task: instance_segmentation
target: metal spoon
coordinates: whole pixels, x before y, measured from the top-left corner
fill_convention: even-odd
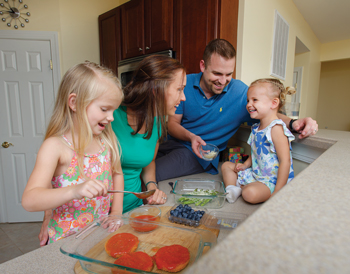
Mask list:
[[[172,190],[170,190],[170,192],[171,194],[175,192],[173,192],[174,190],[174,183],[172,182],[167,183],[171,186]]]
[[[154,188],[153,190],[149,190],[144,192],[132,192],[128,191],[112,190],[108,190],[108,193],[129,193],[133,194],[140,199],[144,199],[154,194],[156,190]]]

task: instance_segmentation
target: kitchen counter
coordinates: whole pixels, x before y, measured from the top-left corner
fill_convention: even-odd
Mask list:
[[[218,210],[228,212],[233,211],[250,215],[249,218],[224,239],[219,236],[218,243],[211,251],[188,269],[186,273],[312,273],[350,273],[350,172],[350,132],[320,130],[316,136],[301,140],[296,140],[295,143],[308,147],[312,147],[325,150],[311,165],[304,170],[289,184],[270,200],[260,205],[250,205],[244,202],[241,198],[234,204],[225,203],[224,207]],[[59,251],[60,247],[68,238],[28,253],[0,265],[0,273],[74,273],[74,267],[76,260],[63,254]],[[200,174],[185,177],[192,178],[222,179],[221,175]],[[160,188],[168,194],[171,189],[167,182],[160,182]],[[174,195],[170,195],[166,205],[174,205]]]
[[[218,244],[209,254],[201,258],[199,262],[188,269],[186,273],[304,273],[350,273],[350,148],[350,132],[319,130],[317,136],[295,141],[306,146],[312,146],[326,149],[321,155],[275,196],[263,204],[256,213],[251,216],[223,241]]]

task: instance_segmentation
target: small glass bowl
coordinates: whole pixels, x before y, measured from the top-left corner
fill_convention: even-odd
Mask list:
[[[161,212],[160,208],[156,206],[146,205],[145,206],[141,206],[136,208],[132,210],[128,213],[128,217],[130,218],[130,226],[135,230],[141,232],[148,232],[153,230],[157,228],[158,226],[153,222],[159,222],[161,217]],[[148,223],[143,221],[151,221]],[[140,222],[137,220],[140,220],[144,222]]]
[[[207,161],[211,161],[215,159],[219,153],[219,151],[218,147],[212,144],[208,144],[208,143],[204,146],[200,146],[199,149],[200,153],[203,158],[201,158]]]

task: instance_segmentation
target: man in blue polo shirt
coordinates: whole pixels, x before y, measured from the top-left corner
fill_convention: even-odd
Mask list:
[[[233,79],[232,75],[234,71],[236,51],[230,43],[222,39],[215,39],[208,44],[204,52],[203,58],[200,62],[201,73],[187,75],[187,84],[184,91],[187,101],[182,101],[176,110],[176,114],[168,118],[168,140],[160,145],[156,161],[156,172],[157,182],[171,178],[204,172],[217,175],[218,171],[219,156],[212,161],[204,161],[199,152],[199,146],[208,143],[216,145],[221,152],[226,148],[228,140],[233,136],[243,122],[252,121],[246,108],[248,87],[242,81]],[[300,134],[300,138],[304,138],[317,132],[318,126],[315,120],[309,117],[297,120],[292,120],[285,115],[279,114],[279,118],[283,120],[293,130],[297,130]]]

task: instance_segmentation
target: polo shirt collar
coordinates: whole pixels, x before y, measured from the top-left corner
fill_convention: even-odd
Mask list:
[[[201,95],[205,95],[200,86],[200,80],[203,74],[202,72],[201,72],[197,74],[194,80],[193,86],[198,88],[198,90],[203,94]],[[228,89],[228,85],[229,86],[228,84],[223,90],[222,94],[223,93],[227,93]],[[214,95],[213,97],[217,96],[218,95]],[[229,85],[231,83],[230,81]],[[231,80],[232,82],[232,79]]]

